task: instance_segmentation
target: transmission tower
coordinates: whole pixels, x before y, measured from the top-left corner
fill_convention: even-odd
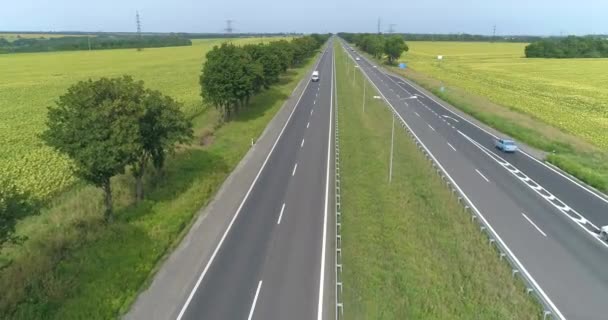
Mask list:
[[[377,33],[380,34],[381,34],[381,19],[379,16],[377,23]]]
[[[141,29],[141,25],[140,16],[137,10],[136,13],[136,24],[137,28],[138,46],[137,51],[141,51],[142,50],[142,46],[141,44],[142,40]]]
[[[494,25],[493,28],[492,42],[494,42],[496,39],[496,25]]]
[[[234,20],[229,19],[227,20],[226,21],[226,28],[224,30],[226,34],[232,34],[234,30],[232,26],[232,22],[233,24]]]
[[[386,31],[390,34],[394,33],[395,32],[394,27],[397,25],[395,24],[389,24],[389,29]]]

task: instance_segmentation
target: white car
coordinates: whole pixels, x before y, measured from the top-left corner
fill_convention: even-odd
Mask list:
[[[360,61],[360,58],[358,57],[355,58],[356,61]]]
[[[311,79],[314,83],[315,82],[319,81],[319,72],[315,70],[316,71],[313,71]]]
[[[600,231],[599,235],[602,240],[607,241],[608,241],[608,225],[604,226],[603,225],[600,229]]]

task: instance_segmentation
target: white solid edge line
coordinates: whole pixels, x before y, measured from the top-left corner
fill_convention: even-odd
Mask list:
[[[520,150],[521,153],[552,171],[591,194],[606,203],[608,203],[608,199],[599,195],[597,191],[592,190],[586,186],[574,180],[558,170],[553,168],[547,164],[524,151]],[[476,124],[451,110],[435,99],[424,92],[418,89],[411,84],[409,80],[404,80],[407,84],[415,90],[418,91],[444,109],[455,116],[465,121],[489,135],[497,140],[498,137],[484,128]],[[392,76],[384,74],[406,92],[408,91],[398,84],[391,78]],[[400,78],[402,77],[394,76]]]
[[[458,151],[448,142],[447,143],[454,151]]]
[[[298,164],[296,163],[294,167],[292,172],[292,176],[294,176],[296,171],[297,167]]]
[[[282,217],[285,207],[285,203],[283,203],[282,206],[279,217],[277,223],[278,224],[280,224]]]
[[[526,220],[540,232],[543,236],[547,237],[547,235],[532,221],[526,214],[522,212],[523,213],[521,213]]]
[[[487,182],[490,182],[489,179],[488,179],[477,169],[474,170]]]
[[[194,295],[215,258],[219,250],[242,208],[268,161],[289,122],[298,106],[301,99],[308,88],[310,81],[307,81],[307,83],[288,118],[276,139],[272,147],[250,186],[228,226],[225,231],[201,274],[198,279],[176,319],[177,320],[181,320]],[[324,53],[319,59],[315,67],[315,70],[323,59]]]
[[[332,51],[332,71],[330,101],[330,111],[329,122],[328,143],[327,155],[326,174],[326,179],[325,202],[323,226],[323,231],[320,272],[319,289],[319,296],[317,314],[317,320],[323,320],[323,300],[325,271],[324,273],[326,250],[327,222],[329,199],[329,187],[330,167],[332,139],[333,111],[333,99],[335,75],[334,68],[335,70],[335,56]]]
[[[454,180],[421,140],[414,132],[409,125],[386,98],[376,85],[373,82],[366,73],[364,73],[370,82],[374,85],[403,123],[407,126],[409,130],[430,156],[444,173],[458,191],[462,194],[464,198],[471,206],[471,207],[488,227],[491,232],[496,235],[496,240],[503,245],[508,254],[512,257],[514,261],[520,269],[522,273],[526,275],[530,280],[532,284],[537,290],[540,296],[542,296],[557,314],[555,315],[564,320],[565,318],[559,309],[555,305],[540,286],[506,244],[498,234],[492,227],[480,211],[476,207],[473,203]]]
[[[303,137],[301,144],[301,149],[303,147],[305,140]]]
[[[262,281],[260,280],[258,284],[256,292],[254,297],[248,318],[248,320],[251,320],[253,316],[253,315],[256,305],[259,293],[262,285]]]

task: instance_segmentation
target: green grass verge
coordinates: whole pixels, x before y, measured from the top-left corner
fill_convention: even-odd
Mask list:
[[[28,219],[19,226],[19,233],[31,237],[22,247],[6,248],[1,255],[12,263],[0,270],[0,319],[111,319],[126,311],[135,298],[141,287],[148,279],[159,261],[182,237],[197,211],[208,202],[250,147],[250,139],[258,137],[314,61],[310,59],[303,67],[289,71],[279,84],[253,98],[250,108],[238,115],[236,119],[218,128],[214,127],[219,115],[214,109],[207,109],[204,114],[194,119],[196,137],[191,145],[185,146],[170,159],[163,174],[146,178],[147,194],[145,201],[139,205],[133,205],[133,178],[128,174],[112,180],[117,214],[116,221],[108,227],[102,223],[102,196],[99,190],[88,186],[77,187],[59,198],[39,216]],[[207,145],[200,145],[203,139]]]
[[[395,127],[393,180],[388,184],[391,128],[391,114],[381,101],[371,98],[372,86],[367,86],[366,112],[362,113],[362,84],[360,73],[354,86],[352,80],[352,63],[349,68],[343,52],[338,46],[336,57],[341,159],[342,243],[344,298],[344,319],[539,319],[541,307],[525,292],[522,284],[512,278],[508,264],[499,259],[496,250],[489,247],[486,239],[448,190],[425,158],[400,126]]]

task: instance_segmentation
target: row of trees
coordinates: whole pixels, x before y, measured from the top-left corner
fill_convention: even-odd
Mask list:
[[[205,101],[215,106],[223,115],[224,122],[228,120],[242,109],[248,106],[252,96],[278,82],[280,74],[286,72],[288,68],[299,65],[307,58],[312,56],[322,45],[328,39],[329,35],[314,35],[295,38],[290,41],[283,40],[275,41],[265,44],[251,44],[243,46],[237,46],[231,43],[225,43],[220,46],[215,46],[211,51],[207,53],[200,77],[201,95]]]
[[[111,177],[124,173],[128,166],[136,179],[135,194],[138,202],[144,197],[143,178],[146,169],[151,165],[158,170],[162,169],[167,154],[173,151],[177,144],[188,141],[192,135],[192,124],[183,114],[179,103],[157,91],[144,88],[143,81],[136,81],[128,76],[117,78],[82,81],[70,87],[67,93],[61,96],[54,107],[49,108],[46,131],[40,136],[50,146],[71,159],[74,175],[102,189],[104,193],[105,219],[110,222],[113,216],[112,206]]]
[[[355,44],[362,50],[372,55],[377,58],[381,58],[385,55],[389,64],[392,64],[400,58],[403,53],[409,50],[404,38],[400,35],[367,34],[359,34],[341,33],[340,36],[347,41]]]
[[[585,37],[569,36],[564,38],[553,38],[545,39],[531,43],[525,49],[525,55],[529,58],[599,58],[608,57],[608,41],[606,38],[589,36]]]
[[[32,52],[55,51],[94,50],[109,49],[132,48],[169,47],[170,46],[189,46],[193,44],[190,39],[172,35],[166,36],[145,36],[139,37],[135,35],[123,36],[89,36],[79,36],[61,37],[45,39],[27,38],[21,38],[14,41],[9,41],[0,37],[0,53],[11,53]]]

